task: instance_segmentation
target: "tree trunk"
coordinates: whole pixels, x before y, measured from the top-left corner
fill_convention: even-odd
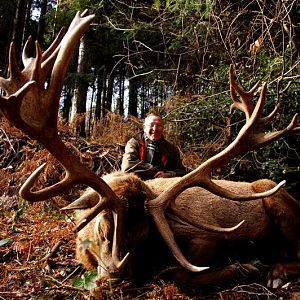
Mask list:
[[[107,92],[105,100],[105,111],[107,112],[112,110],[112,101],[113,93],[114,81],[114,77],[115,73],[113,71],[108,78],[107,88]]]
[[[64,103],[63,107],[62,114],[63,119],[67,122],[69,122],[70,116],[70,112],[71,108],[72,100],[71,88],[70,87],[65,85],[64,88],[63,92],[64,96]]]
[[[86,72],[87,66],[86,52],[84,39],[81,37],[79,48],[78,59],[77,74],[77,78],[75,86],[73,93],[72,103],[71,116],[71,122],[79,135],[84,137],[86,135],[85,130],[85,126],[86,100],[88,88],[88,82],[84,76]],[[80,114],[79,119],[76,118],[78,114]]]
[[[22,43],[21,48],[23,48],[27,39],[31,34],[30,29],[30,18],[31,10],[32,0],[27,0],[27,6],[26,13],[24,21],[24,26],[22,38]]]
[[[118,102],[117,106],[119,114],[122,116],[124,115],[124,99],[125,85],[125,81],[124,70],[123,65],[120,69],[119,82],[119,95]]]
[[[145,108],[146,100],[146,88],[145,84],[142,84],[141,89],[141,95],[140,93],[141,101],[141,116],[143,119],[145,115],[145,111],[146,107]]]
[[[105,66],[103,70],[102,82],[103,86],[102,84],[102,95],[101,112],[101,116],[104,117],[106,113],[106,105],[107,89],[106,81],[107,77],[107,69]]]
[[[44,44],[44,35],[46,24],[45,20],[45,16],[47,12],[47,0],[41,0],[40,4],[41,8],[40,16],[38,24],[37,40],[38,40],[42,48],[43,48]]]
[[[300,17],[299,8],[300,10],[300,4],[296,2],[292,7],[290,11],[290,17],[291,23],[287,22],[283,23],[283,26],[286,32],[289,36],[294,45],[297,52],[297,57],[294,58],[298,60],[300,57],[300,38],[299,40],[300,34],[300,27],[299,23]],[[298,66],[298,70],[300,68],[299,64]]]
[[[26,18],[27,8],[29,4],[29,0],[18,0],[17,2],[15,18],[14,19],[13,33],[12,37],[15,43],[16,55],[18,61],[21,62],[21,49],[24,42],[23,37],[24,39],[24,31],[26,27]]]
[[[103,89],[103,76],[99,75],[97,77],[97,94],[96,98],[95,115],[95,120],[100,120],[101,116],[102,99],[103,99],[102,95]]]
[[[128,114],[136,117],[138,116],[137,113],[137,108],[138,102],[137,98],[138,90],[138,85],[136,79],[131,79],[129,82],[129,103]]]
[[[7,77],[8,75],[8,58],[9,46],[12,39],[14,23],[14,17],[16,14],[16,6],[14,2],[17,0],[13,1],[9,1],[7,4],[7,0],[0,0],[0,38],[1,36],[0,43],[0,58],[1,56],[0,65],[0,76]]]

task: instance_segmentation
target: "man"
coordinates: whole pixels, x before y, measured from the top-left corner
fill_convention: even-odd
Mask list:
[[[158,115],[154,113],[150,113],[145,119],[144,124],[144,131],[140,133],[135,137],[129,140],[126,145],[121,167],[123,172],[133,172],[143,179],[149,179],[161,177],[165,178],[170,177],[182,176],[186,174],[186,170],[182,163],[179,150],[176,146],[165,139],[163,135],[164,129],[164,124],[162,118]]]

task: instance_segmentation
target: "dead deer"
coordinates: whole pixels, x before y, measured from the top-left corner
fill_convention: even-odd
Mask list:
[[[223,250],[232,245],[234,251],[239,251],[239,244],[251,240],[256,241],[278,233],[285,239],[285,244],[275,244],[274,249],[284,247],[292,259],[274,265],[269,274],[268,281],[269,286],[278,287],[287,276],[300,274],[300,212],[298,204],[282,187],[283,183],[277,185],[272,181],[263,179],[252,183],[212,180],[212,171],[235,157],[268,144],[290,133],[298,131],[296,114],[288,126],[283,130],[266,134],[262,132],[264,126],[272,121],[277,111],[278,107],[267,117],[261,117],[266,95],[266,83],[262,85],[260,95],[256,105],[251,101],[258,87],[257,83],[248,93],[235,83],[233,67],[230,68],[230,89],[234,107],[245,113],[246,121],[235,140],[225,149],[206,161],[193,171],[181,178],[159,179],[144,182],[132,174],[114,173],[101,178],[83,165],[75,153],[69,150],[59,137],[57,126],[57,115],[60,96],[67,67],[73,50],[84,32],[95,17],[84,12],[77,13],[65,35],[61,32],[47,51],[42,54],[38,43],[36,43],[36,56],[29,58],[26,53],[31,40],[25,45],[23,55],[24,70],[20,70],[16,63],[13,43],[10,49],[9,65],[10,75],[8,79],[0,78],[0,87],[6,94],[0,97],[0,109],[4,116],[18,128],[44,145],[49,151],[63,166],[66,174],[63,180],[51,186],[38,191],[32,191],[34,183],[46,165],[38,167],[20,189],[20,196],[29,201],[41,201],[65,193],[77,184],[84,184],[90,187],[83,195],[65,208],[81,210],[76,228],[78,232],[77,247],[77,257],[88,268],[98,269],[99,276],[108,275],[112,278],[120,278],[135,275],[131,266],[141,258],[144,264],[150,256],[143,257],[143,252],[139,251],[139,245],[149,240],[150,234],[155,237],[154,244],[164,241],[168,249],[158,248],[160,258],[171,253],[180,267],[174,274],[174,280],[187,284],[209,284],[229,280],[242,269],[250,273],[257,270],[249,264],[241,265],[237,264],[215,267]],[[44,84],[49,75],[50,80],[48,86]],[[153,242],[146,245],[153,250]],[[156,229],[160,237],[156,236]]]

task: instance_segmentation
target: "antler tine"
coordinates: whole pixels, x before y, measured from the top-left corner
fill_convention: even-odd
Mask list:
[[[114,225],[115,223],[114,230],[113,240],[112,249],[112,257],[116,268],[120,270],[123,269],[127,262],[129,258],[129,252],[126,253],[126,254],[121,261],[119,256],[121,252],[120,251],[119,247],[120,245],[120,241],[123,233],[122,230],[123,218],[124,214],[122,213],[118,213],[120,214],[115,214],[113,215],[114,219]]]
[[[77,13],[72,22],[61,43],[61,47],[59,51],[55,62],[52,70],[49,88],[49,99],[55,99],[56,104],[51,106],[50,109],[54,112],[56,112],[58,108],[60,96],[60,92],[58,93],[57,91],[61,91],[63,86],[63,81],[61,80],[62,76],[64,78],[71,56],[74,47],[73,44],[78,42],[83,33],[91,23],[95,16],[91,15],[86,16],[86,10],[83,14]],[[73,42],[68,42],[73,39]]]
[[[279,108],[278,104],[271,113],[267,117],[263,118],[259,118],[262,112],[265,101],[266,95],[266,83],[263,83],[262,90],[256,106],[250,119],[249,125],[245,124],[244,127],[246,129],[245,136],[242,129],[239,134],[237,138],[238,142],[237,146],[238,146],[239,151],[238,155],[254,150],[258,149],[294,131],[298,131],[300,127],[297,127],[297,114],[295,114],[290,123],[286,128],[279,131],[275,131],[270,133],[265,133],[261,132],[261,128],[265,125],[269,123],[274,117]]]
[[[27,39],[22,52],[22,61],[25,68],[30,64],[33,58],[29,56],[29,48],[32,43],[32,36],[29,36]]]
[[[41,67],[43,76],[42,80],[45,81],[46,76],[49,72],[53,66],[57,56],[58,52],[60,48],[60,44],[66,32],[65,28],[62,28],[59,32],[56,38],[52,44],[49,47],[42,55],[42,62]]]
[[[54,40],[51,44],[43,54],[43,62],[44,62],[51,56],[56,52],[58,52],[59,48],[59,44],[60,44],[66,32],[66,30],[63,26],[63,29],[62,27]]]
[[[279,104],[275,105],[275,106],[272,112],[267,116],[263,118],[261,118],[261,123],[264,125],[268,124],[273,121],[274,117],[275,117],[280,107],[280,105]]]
[[[31,80],[35,80],[36,81],[38,86],[42,86],[40,85],[44,84],[44,78],[40,75],[42,75],[41,65],[42,59],[42,52],[40,46],[38,42],[35,43],[35,47],[36,57],[34,61],[33,59],[33,68],[30,75],[29,75]]]
[[[15,45],[13,41],[10,45],[9,54],[9,66],[10,78],[15,78],[20,76],[21,72],[17,64],[16,57],[15,49]]]
[[[151,213],[149,210],[154,221],[155,222],[160,233],[163,238],[172,252],[174,256],[181,265],[185,268],[192,272],[200,272],[205,270],[209,268],[210,267],[200,267],[193,265],[189,262],[186,259],[179,248],[176,242],[172,231],[171,230],[162,210],[158,210],[152,211],[152,205],[151,207]],[[151,200],[147,203],[152,202]]]
[[[232,112],[233,108],[237,108],[245,113],[246,119],[247,120],[249,120],[254,108],[254,106],[252,102],[253,97],[258,88],[259,82],[256,83],[249,91],[245,91],[240,85],[236,84],[234,77],[234,73],[233,64],[232,66],[231,64],[229,73],[230,81],[230,92],[234,103],[231,105],[230,110]],[[236,92],[240,95],[241,99],[237,98]]]
[[[22,186],[19,191],[19,195],[24,199],[27,199],[32,202],[36,202],[51,198],[55,196],[60,192],[65,192],[69,190],[72,186],[73,182],[70,178],[70,177],[67,171],[67,173],[63,180],[51,186],[38,191],[31,191],[32,185],[33,187],[37,179],[41,173],[45,168],[46,164],[44,163],[37,168],[27,179]]]
[[[298,132],[300,131],[300,127],[298,126],[297,125],[298,121],[297,116],[298,118],[298,114],[295,114],[292,119],[290,123],[285,129],[278,131],[268,133],[264,135],[261,135],[257,134],[255,139],[257,144],[256,148],[261,147],[270,143],[273,141],[277,140],[282,137],[286,135],[291,132]]]
[[[4,91],[6,95],[9,95],[13,93],[24,84],[25,84],[25,82],[16,88],[12,87],[12,79],[15,78],[19,78],[21,73],[21,72],[17,64],[16,58],[15,47],[15,43],[11,41],[9,49],[9,58],[8,73],[9,78],[5,79],[7,78],[0,77],[0,88]]]
[[[40,74],[39,84],[43,84],[47,75],[49,71],[53,65],[56,57],[60,48],[60,44],[65,33],[65,29],[63,27],[59,32],[55,39],[45,52],[41,53],[40,70],[41,68]],[[22,60],[24,67],[23,73],[31,74],[33,69],[36,67],[36,57],[29,57],[29,48],[32,43],[32,37],[30,36],[27,40],[23,49],[22,54]],[[36,56],[40,50],[40,45],[36,40],[35,44],[35,48]]]

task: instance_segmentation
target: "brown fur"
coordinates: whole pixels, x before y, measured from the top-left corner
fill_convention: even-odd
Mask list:
[[[177,241],[181,245],[185,255],[193,264],[204,266],[211,266],[216,264],[220,257],[220,253],[229,245],[233,245],[234,251],[238,253],[240,243],[246,243],[252,241],[262,240],[275,233],[278,227],[281,233],[291,247],[294,257],[299,259],[300,248],[300,211],[297,201],[282,189],[274,195],[268,198],[243,202],[231,201],[212,194],[202,188],[194,187],[186,190],[174,201],[170,205],[165,213]],[[77,242],[77,258],[89,269],[94,269],[104,263],[107,272],[101,271],[101,275],[109,273],[112,277],[113,272],[109,270],[110,255],[113,224],[111,213],[106,211],[101,213],[96,219],[79,232]],[[153,198],[177,180],[178,178],[156,179],[143,182],[135,176],[121,173],[108,175],[105,179],[119,197],[123,196],[131,198],[132,203],[142,202]],[[175,272],[173,279],[181,283],[200,284],[216,283],[231,279],[242,272],[252,274],[258,270],[249,264],[233,264],[216,270],[212,269],[198,274],[183,270]],[[146,215],[141,218],[131,215],[129,223],[123,227],[124,240],[120,247],[125,247],[124,251],[130,251],[134,257],[134,248],[143,240],[148,238],[149,221]],[[214,182],[230,190],[243,194],[267,191],[276,184],[269,180],[260,180],[253,183],[241,182],[235,182],[220,180]],[[212,233],[197,228],[197,224],[203,223],[223,227],[232,227],[242,220],[246,220],[244,224],[233,233]],[[270,271],[269,285],[279,286],[284,278],[289,276],[289,270],[280,264]],[[300,270],[297,266],[291,269],[293,274]],[[275,244],[273,250],[281,246]],[[128,264],[129,274],[133,275]],[[98,221],[99,227],[95,229],[95,225]],[[196,226],[188,224],[185,219]],[[84,243],[84,239],[91,243]],[[125,274],[118,274],[121,278]]]
[[[78,233],[76,243],[76,258],[89,270],[96,270],[100,265],[105,267],[101,268],[100,273],[104,275],[111,272],[115,272],[114,267],[111,263],[111,251],[114,226],[112,211],[106,210],[100,213],[97,217],[90,222]],[[151,199],[155,196],[150,189],[138,177],[133,174],[128,174],[124,176],[124,173],[116,172],[103,177],[104,181],[107,182],[119,198],[128,200],[129,205],[135,206],[138,210],[143,210],[145,199]],[[137,216],[132,216],[135,218],[126,218],[125,232],[122,246],[128,248],[133,247],[141,240],[145,239],[148,225],[145,220],[145,217]],[[88,189],[82,196],[92,200],[89,201],[95,203],[100,196],[95,191]],[[76,217],[79,221],[89,213],[90,209],[81,211],[77,211]]]

